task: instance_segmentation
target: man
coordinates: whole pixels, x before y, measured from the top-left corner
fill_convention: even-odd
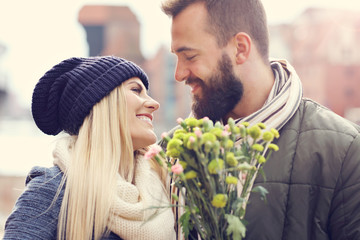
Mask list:
[[[255,180],[255,185],[262,185],[268,190],[267,203],[263,202],[257,194],[251,195],[245,218],[248,223],[247,227],[246,238],[256,240],[269,239],[273,240],[284,239],[291,240],[318,239],[360,239],[360,127],[344,119],[318,104],[302,97],[302,89],[300,80],[292,66],[285,60],[269,60],[268,51],[268,32],[265,12],[260,0],[166,0],[162,6],[162,10],[173,19],[171,33],[172,39],[171,50],[177,57],[175,79],[190,86],[193,97],[192,114],[198,118],[206,116],[215,121],[220,120],[226,122],[230,116],[238,122],[247,121],[253,124],[261,122],[280,131],[280,137],[276,142],[280,150],[272,155],[264,167],[266,181],[260,176]]]

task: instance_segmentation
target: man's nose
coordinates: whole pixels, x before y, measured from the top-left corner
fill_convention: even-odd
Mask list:
[[[190,70],[183,64],[178,61],[176,67],[175,73],[175,77],[176,81],[181,82],[185,80],[189,77],[190,73]]]

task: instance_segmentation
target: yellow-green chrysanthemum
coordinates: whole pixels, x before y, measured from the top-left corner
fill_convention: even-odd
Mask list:
[[[257,125],[253,125],[255,126],[250,127],[248,130],[249,135],[254,139],[258,139],[259,138],[261,134],[261,130],[259,126]]]
[[[231,185],[230,184],[236,185],[238,181],[238,178],[237,178],[233,176],[227,176],[225,180],[227,184]]]
[[[174,158],[178,158],[180,155],[180,151],[178,149],[174,148],[172,149],[167,149],[166,154],[166,156]]]
[[[224,168],[224,161],[221,159],[213,159],[208,165],[208,169],[210,174],[218,174],[216,173]]]
[[[274,138],[274,134],[270,131],[265,131],[267,132],[264,132],[262,137],[265,142],[272,142]]]
[[[173,138],[177,138],[178,139],[183,140],[186,133],[187,132],[183,129],[177,129],[174,133]]]
[[[179,139],[174,138],[172,139],[171,139],[167,145],[167,149],[169,150],[174,149],[179,149],[183,143],[184,142]]]
[[[223,194],[216,194],[213,198],[213,200],[211,202],[212,205],[217,208],[224,208],[226,205],[228,199],[227,195]]]

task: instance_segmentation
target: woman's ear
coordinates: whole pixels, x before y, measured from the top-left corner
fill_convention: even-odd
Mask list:
[[[249,35],[243,32],[238,32],[234,37],[234,41],[236,49],[236,63],[239,64],[243,64],[248,58],[250,54],[252,43],[251,39]]]

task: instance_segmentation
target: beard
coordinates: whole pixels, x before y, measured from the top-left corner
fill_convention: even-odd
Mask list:
[[[218,69],[216,73],[210,77],[206,85],[203,80],[199,79],[188,79],[187,82],[193,82],[199,84],[202,90],[202,97],[194,95],[193,98],[192,110],[196,118],[199,119],[204,117],[208,117],[210,119],[214,122],[221,120],[222,118],[232,110],[241,99],[243,94],[243,85],[240,79],[234,74],[233,69],[230,58],[225,52],[222,56],[221,60],[218,61]]]

